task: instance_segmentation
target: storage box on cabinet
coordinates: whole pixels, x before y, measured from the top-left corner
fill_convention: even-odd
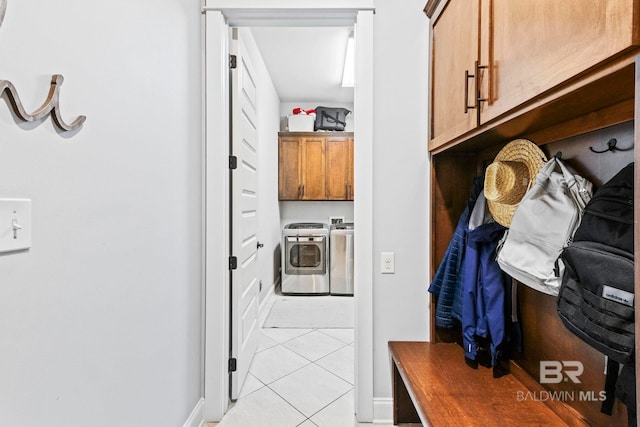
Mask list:
[[[287,115],[287,128],[289,132],[314,132],[315,115],[298,114],[296,115]]]

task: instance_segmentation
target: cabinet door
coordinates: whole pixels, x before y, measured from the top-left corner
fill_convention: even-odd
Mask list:
[[[475,82],[472,77],[466,78],[465,74],[474,75],[475,71],[475,63],[478,58],[479,34],[478,30],[479,10],[479,0],[450,0],[433,26],[432,51],[432,73],[431,106],[432,112],[431,139],[444,142],[454,138],[477,126],[478,122],[478,112],[474,109],[466,109],[466,105],[474,105],[475,95],[474,90]]]
[[[328,137],[326,141],[326,200],[353,200],[353,138],[345,137]]]
[[[300,167],[301,165],[301,140],[296,137],[279,137],[279,172],[278,191],[280,200],[299,200],[302,194],[301,173]]]
[[[482,106],[481,122],[484,123],[555,87],[638,43],[638,29],[634,22],[638,17],[638,10],[634,10],[635,0],[483,0],[482,15],[490,17],[490,24],[482,36],[482,49],[480,61],[483,65],[489,65],[488,88],[482,87],[483,96],[489,100]]]
[[[301,200],[325,200],[325,179],[326,175],[325,152],[325,137],[310,137],[301,139],[301,191]]]

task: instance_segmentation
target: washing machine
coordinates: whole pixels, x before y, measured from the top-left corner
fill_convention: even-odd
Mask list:
[[[330,295],[343,295],[350,296],[354,294],[354,227],[353,223],[343,223],[330,226]]]

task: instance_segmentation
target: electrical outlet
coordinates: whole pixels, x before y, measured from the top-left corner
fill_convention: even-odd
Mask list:
[[[381,252],[381,274],[395,274],[395,256],[394,252]]]

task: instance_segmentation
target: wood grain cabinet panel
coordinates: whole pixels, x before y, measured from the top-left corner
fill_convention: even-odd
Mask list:
[[[279,183],[278,188],[280,200],[298,200],[301,196],[301,158],[301,144],[299,138],[281,136],[279,139]]]
[[[487,17],[486,31],[481,33],[481,51],[480,64],[488,66],[480,95],[487,102],[481,102],[481,124],[486,123],[522,104],[566,82],[624,52],[638,46],[638,27],[639,11],[635,0],[586,1],[582,0],[492,0],[483,2],[482,16]]]
[[[517,0],[430,0],[425,9],[432,19],[431,149],[435,149],[475,129],[512,116],[544,96],[552,103],[554,96],[563,96],[563,88],[582,79],[637,49],[640,45],[640,3],[636,0]]]
[[[323,200],[325,196],[326,165],[325,156],[326,139],[322,137],[313,137],[309,138],[302,138],[300,143],[302,148],[301,164],[300,168],[301,172],[301,176],[302,192],[300,200]]]
[[[328,137],[326,140],[326,163],[327,167],[326,182],[326,193],[325,198],[328,200],[353,200],[353,137]]]
[[[476,62],[478,58],[479,2],[475,1],[458,0],[449,2],[445,12],[441,14],[433,26],[432,73],[432,93],[431,138],[439,137],[446,140],[456,137],[477,126],[477,113],[472,109],[464,107],[475,98],[468,85],[473,75]]]
[[[353,134],[349,132],[331,133],[298,133],[280,132],[279,137],[279,200],[353,200]]]

